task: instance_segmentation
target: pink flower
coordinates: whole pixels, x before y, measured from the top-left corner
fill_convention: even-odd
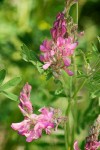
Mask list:
[[[57,115],[55,116],[56,109],[43,107],[44,108],[39,109],[40,114],[38,115],[34,114],[33,111],[32,105],[30,101],[30,96],[31,86],[27,83],[26,83],[22,90],[20,94],[20,102],[19,107],[21,111],[24,116],[24,120],[22,122],[18,123],[12,123],[11,127],[15,130],[18,131],[19,134],[25,136],[27,142],[32,142],[30,141],[35,140],[41,137],[42,135],[43,129],[46,133],[47,134],[51,134],[52,129],[54,129],[58,127],[59,123],[61,123],[61,121],[65,120],[65,117],[64,117]],[[60,120],[60,121],[57,120],[61,119]]]
[[[99,137],[99,135],[100,131],[99,133],[100,125],[100,116],[99,114],[96,120],[93,125],[93,127],[92,125],[89,132],[89,136],[87,138],[86,136],[86,141],[85,148],[83,149],[88,150],[98,150],[96,149],[100,148],[100,141],[98,141]],[[78,142],[76,141],[74,144],[74,150],[80,150],[78,146]]]
[[[100,141],[96,142],[98,141],[95,141],[91,142],[87,142],[85,146],[85,150],[98,150],[96,149],[100,148]],[[74,144],[74,150],[80,150],[78,146],[78,142],[76,141]]]
[[[44,62],[43,69],[46,70],[49,68],[52,73],[55,77],[59,77],[60,74],[62,69],[65,70],[68,75],[71,76],[73,75],[73,72],[67,67],[70,67],[71,63],[71,56],[73,55],[74,51],[76,48],[78,44],[78,43],[75,39],[75,38],[72,34],[68,34],[67,29],[67,24],[65,16],[65,13],[61,12],[57,14],[56,21],[54,22],[53,27],[51,30],[52,40],[45,40],[40,46],[40,51],[43,53],[40,56],[40,61]],[[70,35],[72,36],[69,36]]]
[[[100,148],[100,140],[99,142],[95,141],[91,142],[87,142],[85,146],[85,150],[98,150],[96,149]]]

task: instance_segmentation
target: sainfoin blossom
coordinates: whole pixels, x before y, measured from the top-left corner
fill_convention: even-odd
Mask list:
[[[99,147],[100,149],[100,141],[98,141],[98,139],[100,132],[100,114],[91,128],[89,134],[89,135],[86,139],[86,141],[85,148],[83,149],[88,150],[98,150]],[[76,141],[75,140],[74,146],[74,150],[80,150],[78,146],[78,142]]]
[[[54,130],[58,127],[59,123],[60,123],[66,119],[66,118],[59,115],[59,110],[52,108],[48,108],[44,107],[40,109],[39,110],[40,114],[38,115],[34,113],[33,112],[32,102],[31,104],[30,99],[31,86],[27,83],[26,83],[22,90],[20,94],[20,101],[19,105],[18,105],[21,111],[24,116],[24,120],[22,122],[18,123],[12,123],[11,127],[15,130],[18,131],[19,134],[25,136],[27,142],[30,142],[39,138],[42,136],[42,132],[43,130],[47,133],[45,134],[51,134],[52,129],[54,129]]]
[[[96,149],[100,148],[100,140],[99,142],[95,141],[91,142],[90,142],[85,145],[85,150],[98,150]],[[77,140],[74,144],[74,150],[80,150],[79,146],[78,148],[78,143]]]
[[[64,14],[63,13],[59,13],[56,18],[56,21],[55,21],[52,29],[51,30],[52,39],[50,40],[45,40],[40,46],[40,50],[42,54],[40,56],[40,60],[44,63],[43,68],[45,70],[47,70],[49,67],[55,76],[56,76],[60,74],[62,69],[66,71],[68,75],[72,76],[73,74],[73,73],[69,68],[69,67],[71,64],[71,56],[73,55],[74,51],[76,48],[78,44],[78,42],[72,37],[68,36],[67,30],[67,26]]]

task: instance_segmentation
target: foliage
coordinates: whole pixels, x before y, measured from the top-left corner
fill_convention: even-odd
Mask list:
[[[0,93],[4,94],[4,95],[12,100],[17,101],[18,100],[18,96],[16,96],[16,95],[6,91],[8,89],[14,86],[15,86],[20,83],[21,79],[21,77],[16,77],[10,80],[3,84],[2,83],[5,77],[6,73],[6,72],[4,69],[0,71],[0,85],[1,83],[0,89]]]

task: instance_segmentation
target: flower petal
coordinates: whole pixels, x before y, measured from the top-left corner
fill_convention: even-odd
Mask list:
[[[66,67],[70,66],[71,62],[71,59],[67,58],[63,60],[65,61],[64,62],[65,66],[68,66]]]
[[[73,76],[74,73],[70,70],[68,69],[64,69],[67,73],[69,76]]]
[[[44,62],[45,60],[43,55],[40,55],[40,61]]]
[[[27,134],[28,131],[30,126],[29,121],[30,120],[25,120],[19,123],[12,123],[11,127],[15,130],[18,131],[19,134],[23,135]]]
[[[31,114],[33,112],[32,103],[30,101],[30,97],[31,87],[27,82],[20,93],[20,102],[19,107],[22,112],[24,115],[27,114]]]
[[[70,43],[69,48],[73,50],[74,49],[77,47],[78,43],[77,42],[72,44],[71,45]]]
[[[74,143],[74,150],[80,150],[78,146],[78,142],[76,140]]]
[[[45,70],[49,68],[48,67],[52,64],[50,63],[45,63],[47,64],[43,65],[43,69]]]
[[[58,37],[57,40],[57,46],[60,47],[64,45],[65,43],[65,39],[61,37]]]
[[[41,130],[36,131],[38,132],[34,131],[34,130],[35,129],[31,130],[27,138],[26,139],[27,142],[32,142],[32,141],[37,139],[40,138],[42,133]]]

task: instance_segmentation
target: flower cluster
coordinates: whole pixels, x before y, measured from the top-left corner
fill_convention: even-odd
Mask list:
[[[65,117],[61,116],[60,110],[59,110],[52,108],[48,108],[44,107],[40,109],[39,110],[40,114],[38,115],[33,113],[33,109],[32,105],[30,101],[30,97],[31,87],[27,82],[26,84],[23,88],[21,93],[20,94],[20,101],[19,105],[18,105],[21,111],[24,116],[24,120],[22,122],[18,123],[12,123],[11,127],[15,130],[17,130],[19,134],[20,134],[26,137],[26,141],[28,142],[32,142],[30,141],[40,138],[42,134],[42,131],[45,130],[46,134],[50,134],[52,130],[50,129],[57,129],[59,123],[67,119]]]
[[[98,141],[98,139],[100,132],[100,115],[99,115],[96,121],[93,126],[92,126],[90,130],[89,135],[86,139],[86,141],[85,150],[98,150],[96,149],[100,148],[100,141]],[[74,144],[74,150],[80,150],[78,146],[78,142],[76,141]]]
[[[42,53],[42,55],[40,55],[40,60],[44,63],[43,68],[45,70],[49,68],[50,66],[50,68],[53,73],[53,75],[57,77],[61,72],[62,69],[66,71],[68,74],[68,75],[72,76],[73,74],[73,72],[68,69],[70,68],[68,68],[71,64],[71,56],[73,55],[74,51],[78,44],[78,42],[72,37],[68,35],[67,29],[67,25],[65,15],[64,13],[59,13],[56,18],[56,21],[55,21],[52,29],[51,30],[52,39],[50,40],[45,40],[40,46],[40,50]]]

